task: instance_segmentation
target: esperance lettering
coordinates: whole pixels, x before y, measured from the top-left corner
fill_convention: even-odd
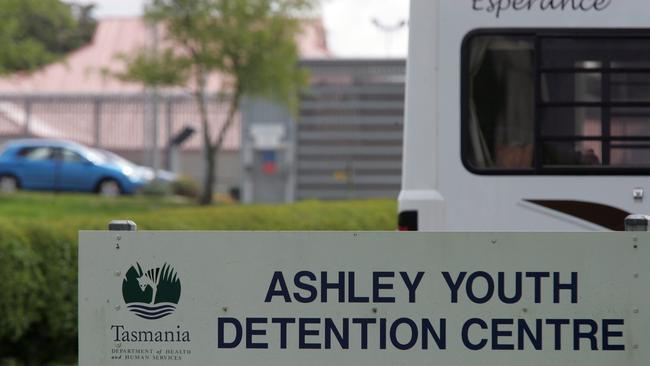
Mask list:
[[[472,7],[474,11],[481,11],[493,14],[498,18],[505,12],[512,11],[530,11],[534,10],[549,11],[580,11],[585,12],[602,11],[611,6],[613,0],[472,0]]]
[[[278,271],[271,275],[265,295],[260,298],[266,304],[271,304],[275,315],[280,304],[298,304],[302,306],[330,304],[324,317],[313,317],[315,309],[305,308],[310,317],[256,315],[242,318],[217,317],[217,348],[222,349],[284,349],[319,350],[355,349],[360,350],[447,350],[449,343],[455,342],[468,350],[508,350],[515,351],[538,350],[562,351],[567,350],[624,351],[624,319],[579,317],[519,318],[480,317],[480,310],[464,319],[450,319],[441,314],[436,317],[436,308],[429,309],[432,317],[412,318],[393,311],[387,316],[375,306],[372,316],[358,316],[358,307],[354,308],[355,316],[346,316],[346,304],[404,304],[403,311],[411,311],[424,291],[432,285],[446,290],[435,295],[437,303],[482,305],[491,304],[491,314],[495,306],[502,305],[505,311],[513,310],[512,305],[545,304],[550,314],[559,315],[551,308],[556,304],[579,304],[579,276],[577,272],[499,272],[493,273],[482,271],[441,272],[428,275],[424,272],[392,271],[380,271],[363,274],[352,271],[327,272],[298,271],[290,274]]]

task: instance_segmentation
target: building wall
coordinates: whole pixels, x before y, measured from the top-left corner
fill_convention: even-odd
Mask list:
[[[310,71],[311,84],[301,97],[296,136],[296,199],[326,199],[331,200],[377,198],[396,198],[400,190],[401,176],[405,89],[405,60],[313,60],[301,62],[301,66]]]

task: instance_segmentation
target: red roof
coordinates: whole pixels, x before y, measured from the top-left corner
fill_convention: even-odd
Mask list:
[[[37,93],[41,94],[78,93],[108,93],[112,94],[140,92],[144,88],[139,84],[123,82],[107,75],[102,70],[119,71],[123,66],[123,62],[115,57],[121,54],[130,54],[146,46],[152,33],[141,18],[110,18],[100,20],[91,43],[72,53],[62,61],[45,67],[31,74],[20,73],[0,79],[0,93]],[[305,21],[304,29],[298,40],[302,58],[325,58],[330,57],[326,42],[325,31],[320,20]],[[217,90],[220,84],[218,75],[214,75],[210,78],[209,89]]]

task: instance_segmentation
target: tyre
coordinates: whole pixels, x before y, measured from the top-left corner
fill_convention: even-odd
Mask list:
[[[13,193],[18,190],[19,186],[17,178],[13,176],[9,175],[4,175],[0,176],[0,192],[3,193]]]
[[[102,196],[109,197],[113,197],[118,196],[122,194],[122,190],[120,184],[116,180],[112,179],[105,179],[100,182],[97,187],[97,193]]]

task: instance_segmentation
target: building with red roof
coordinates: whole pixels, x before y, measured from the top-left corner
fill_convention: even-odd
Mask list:
[[[163,147],[171,136],[187,126],[200,130],[198,111],[187,89],[179,88],[163,90],[158,110],[159,126],[155,129],[151,125],[153,109],[142,85],[119,80],[109,74],[122,70],[124,64],[117,56],[123,54],[127,55],[150,45],[153,31],[141,18],[112,18],[99,20],[93,39],[89,44],[73,52],[59,62],[48,65],[32,73],[18,73],[0,79],[0,136],[5,139],[24,136],[67,139],[117,152],[137,162],[152,164],[147,153],[153,144],[153,131],[157,130],[157,146]],[[323,23],[318,19],[304,21],[303,31],[298,40],[301,57],[305,59],[330,58]],[[227,186],[237,185],[239,171],[238,152],[241,141],[241,129],[236,124],[227,134],[219,167],[219,179]],[[196,133],[185,145],[182,160],[183,172],[198,179],[201,175],[201,140]],[[218,130],[224,119],[224,109],[214,101],[209,108],[211,131]],[[216,73],[208,77],[208,90],[215,93],[223,88],[223,78]]]

